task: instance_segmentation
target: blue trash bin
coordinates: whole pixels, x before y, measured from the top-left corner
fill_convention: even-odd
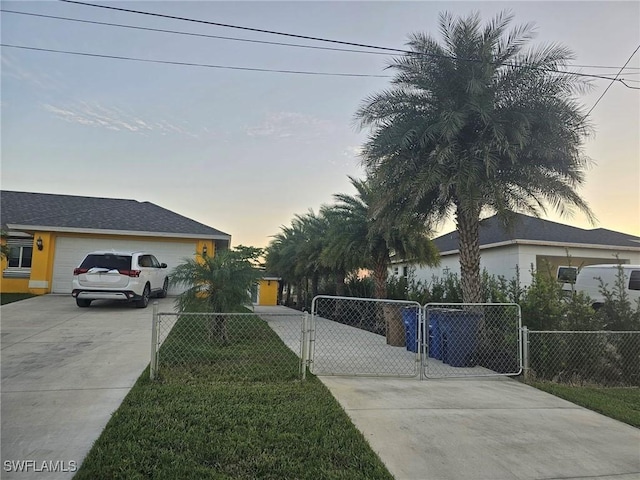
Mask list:
[[[418,352],[419,347],[418,342],[418,307],[405,307],[402,311],[402,316],[405,328],[406,342],[406,350],[413,352]]]
[[[440,328],[440,318],[444,310],[440,309],[432,309],[428,311],[428,331],[429,335],[428,342],[428,356],[435,359],[440,360],[442,359],[441,339]]]
[[[450,310],[442,312],[439,318],[441,357],[442,361],[454,367],[472,367],[476,365],[475,353],[477,344],[478,325],[481,318],[480,314],[473,313],[460,310]]]

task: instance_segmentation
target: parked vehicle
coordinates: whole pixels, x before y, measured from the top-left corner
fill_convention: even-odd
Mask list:
[[[83,261],[73,272],[73,286],[72,295],[79,307],[89,307],[92,301],[102,299],[119,300],[134,302],[137,308],[146,308],[152,295],[161,298],[166,297],[168,288],[168,279],[167,264],[159,262],[155,256],[147,252],[132,252],[98,251],[87,254]]]
[[[615,288],[619,273],[620,268],[624,276],[624,288],[633,304],[640,298],[640,265],[600,264],[602,265],[589,265],[581,268],[578,273],[574,287],[576,291],[581,291],[589,295],[592,300],[592,304],[595,308],[599,308],[604,303],[605,299],[601,291],[603,285],[607,290],[611,291]]]

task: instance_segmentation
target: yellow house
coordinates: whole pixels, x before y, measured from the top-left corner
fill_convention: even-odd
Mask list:
[[[0,292],[44,294],[49,293],[70,294],[73,270],[88,252],[99,250],[143,250],[151,252],[171,269],[197,253],[213,255],[218,248],[228,248],[232,237],[216,229],[200,223],[151,203],[133,200],[8,191],[1,191],[2,244],[7,246],[8,256],[1,261]]]

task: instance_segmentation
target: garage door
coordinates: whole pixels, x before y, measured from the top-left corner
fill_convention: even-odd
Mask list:
[[[156,256],[159,261],[168,264],[168,273],[176,266],[182,263],[184,258],[192,258],[196,251],[196,241],[179,243],[148,240],[104,239],[87,238],[57,237],[56,244],[52,284],[52,292],[70,294],[72,289],[73,269],[79,265],[87,253],[98,250],[148,251]],[[169,290],[169,294],[179,294],[182,288],[173,286]]]

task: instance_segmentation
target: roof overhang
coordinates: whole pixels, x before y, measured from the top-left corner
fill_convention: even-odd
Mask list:
[[[59,227],[40,225],[7,224],[7,228],[11,230],[26,232],[34,232],[38,231],[45,232],[51,232],[102,235],[127,236],[133,236],[171,238],[184,238],[200,240],[224,240],[230,242],[232,236],[223,234],[206,234],[186,233],[164,232],[138,231],[116,230],[96,229],[92,229],[69,227]]]
[[[630,246],[592,244],[557,242],[516,239],[507,241],[493,243],[480,246],[480,250],[485,250],[489,249],[515,245],[525,245],[549,247],[571,248],[592,249],[614,251],[624,250],[625,251],[640,252],[640,247]],[[441,256],[445,256],[454,255],[459,253],[459,249],[452,250],[446,251],[440,253]]]

